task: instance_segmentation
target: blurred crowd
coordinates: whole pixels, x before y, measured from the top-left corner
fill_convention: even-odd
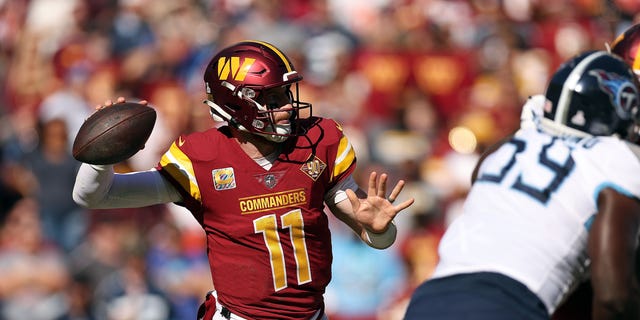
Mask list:
[[[606,48],[616,35],[640,19],[640,0],[123,0],[0,0],[0,276],[0,320],[194,319],[197,307],[211,286],[203,233],[188,212],[176,205],[120,210],[88,210],[78,207],[70,197],[79,163],[71,156],[71,146],[79,126],[103,101],[125,95],[129,100],[146,99],[158,112],[158,122],[144,150],[115,167],[120,172],[151,169],[178,134],[216,127],[204,103],[203,70],[211,56],[226,45],[246,38],[271,42],[287,53],[303,76],[302,99],[313,103],[313,114],[339,120],[352,141],[358,157],[358,180],[373,170],[389,171],[392,181],[406,179],[405,197],[415,196],[417,202],[398,218],[399,240],[387,251],[371,250],[340,223],[333,223],[334,276],[326,294],[327,312],[332,320],[401,319],[412,288],[429,277],[438,258],[436,248],[443,230],[458,213],[476,160],[485,148],[518,127],[521,107],[528,96],[543,92],[549,76],[562,61],[581,51]]]

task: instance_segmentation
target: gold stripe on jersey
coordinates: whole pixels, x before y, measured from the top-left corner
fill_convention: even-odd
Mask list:
[[[640,49],[636,51],[636,56],[634,58],[633,66],[632,66],[635,72],[637,72],[640,68]]]
[[[196,200],[201,201],[201,195],[196,180],[193,166],[190,160],[178,147],[174,142],[169,149],[161,158],[160,163],[161,167],[173,177],[181,186],[187,192]]]
[[[349,140],[346,136],[342,136],[338,148],[337,157],[335,161],[334,166],[333,175],[330,177],[332,182],[334,178],[339,176],[348,170],[355,160],[355,152]]]
[[[277,209],[302,205],[307,201],[304,188],[289,190],[280,192],[249,197],[239,198],[239,203],[241,214],[252,214]]]

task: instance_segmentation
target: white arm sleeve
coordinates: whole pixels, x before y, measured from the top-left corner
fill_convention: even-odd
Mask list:
[[[76,203],[84,207],[97,209],[142,207],[161,203],[178,202],[183,199],[174,186],[164,179],[156,169],[145,171],[122,174],[115,174],[112,166],[97,166],[82,163],[77,175],[73,191],[73,198]]]
[[[334,205],[344,200],[347,200],[347,196],[345,190],[350,189],[355,192],[359,187],[355,181],[352,175],[349,175],[348,177],[339,182],[324,195],[324,201],[329,204]]]

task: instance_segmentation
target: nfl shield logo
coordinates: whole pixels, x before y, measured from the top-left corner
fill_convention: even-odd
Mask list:
[[[267,188],[271,189],[275,187],[282,178],[285,175],[286,171],[280,171],[276,172],[272,172],[264,174],[255,175],[254,177],[256,178],[258,182],[264,184]]]
[[[270,174],[270,175],[265,176],[265,186],[269,187],[267,188],[272,188],[274,187],[276,183],[276,179],[275,176]]]
[[[216,191],[232,189],[236,187],[234,171],[232,167],[227,167],[229,168],[225,168],[212,170],[212,174],[214,186]]]

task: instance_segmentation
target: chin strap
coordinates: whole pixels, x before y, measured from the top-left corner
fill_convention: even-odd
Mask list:
[[[210,115],[212,116],[213,120],[218,122],[225,121],[232,125],[240,130],[250,132],[245,127],[233,120],[233,118],[219,106],[213,102],[207,99],[202,102],[210,107]]]
[[[215,112],[220,112],[219,107],[218,105],[208,100],[204,100],[203,103],[208,105],[210,107],[209,112],[214,121],[218,122],[227,121],[229,120],[224,119]],[[228,117],[229,115],[225,113]]]
[[[250,132],[263,137],[271,141],[279,143],[286,141],[289,138],[286,135],[290,133],[291,129],[290,125],[276,125],[275,128],[277,134],[261,133],[257,132],[253,132],[249,130],[242,125],[233,120],[233,118],[218,105],[211,101],[206,99],[202,102],[210,107],[210,114],[214,121],[218,122],[225,121],[236,128],[242,131]]]

